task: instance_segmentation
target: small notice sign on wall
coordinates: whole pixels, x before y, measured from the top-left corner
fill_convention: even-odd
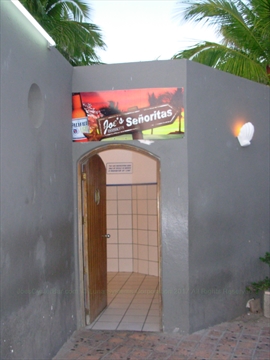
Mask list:
[[[132,172],[132,163],[126,162],[119,162],[115,163],[108,163],[106,164],[107,174],[131,174]]]

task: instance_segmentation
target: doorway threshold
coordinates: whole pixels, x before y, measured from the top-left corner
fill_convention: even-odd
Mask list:
[[[160,306],[159,283],[159,278],[155,276],[126,272],[107,272],[108,285],[107,289],[108,305],[92,324],[86,327],[87,329],[100,330],[122,330],[145,331],[157,332],[161,331]]]

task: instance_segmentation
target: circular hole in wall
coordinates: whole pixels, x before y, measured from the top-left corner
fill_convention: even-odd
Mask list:
[[[28,106],[29,116],[30,120],[35,128],[39,128],[41,125],[43,121],[44,117],[44,102],[41,91],[38,85],[34,83],[30,87],[28,95]]]

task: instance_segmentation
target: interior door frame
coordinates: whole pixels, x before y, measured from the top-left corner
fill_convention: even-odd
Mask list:
[[[163,301],[162,296],[162,276],[161,278],[162,271],[161,267],[162,253],[161,230],[160,207],[160,159],[152,153],[144,149],[131,145],[117,143],[119,144],[108,144],[99,146],[83,155],[77,162],[77,201],[78,199],[77,208],[77,233],[78,255],[79,279],[79,290],[81,322],[82,326],[86,326],[85,297],[85,277],[88,278],[90,274],[85,274],[84,268],[89,269],[84,263],[88,257],[84,258],[85,250],[83,232],[83,201],[82,196],[83,192],[82,185],[82,166],[86,161],[87,159],[104,151],[115,150],[115,149],[126,150],[139,153],[152,159],[157,162],[157,171],[156,175],[157,183],[157,203],[158,233],[159,265],[159,292],[161,297],[160,302],[161,302],[160,315],[161,313]],[[162,322],[162,316],[160,316],[161,320]]]

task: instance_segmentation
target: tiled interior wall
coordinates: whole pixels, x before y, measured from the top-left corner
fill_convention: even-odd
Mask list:
[[[117,272],[135,272],[150,275],[159,276],[159,267],[158,234],[157,227],[158,223],[157,214],[157,184],[143,184],[141,185],[107,185],[107,231],[111,236],[107,241],[107,265],[108,271]]]

